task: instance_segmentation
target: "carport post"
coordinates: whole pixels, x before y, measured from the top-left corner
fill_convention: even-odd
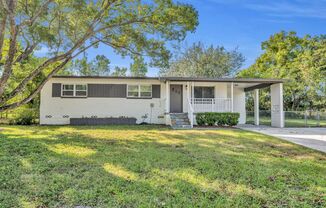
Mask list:
[[[278,83],[276,84],[272,84],[270,88],[271,88],[271,125],[274,127],[284,128],[284,120],[283,101],[283,85],[282,83]]]
[[[254,92],[254,124],[258,126],[259,124],[259,89],[255,89]]]
[[[234,110],[234,102],[233,104],[234,100],[234,84],[235,83],[231,82],[231,112],[235,111]]]

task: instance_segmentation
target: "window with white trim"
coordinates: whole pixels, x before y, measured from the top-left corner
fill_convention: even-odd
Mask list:
[[[152,97],[152,85],[140,85],[140,97]]]
[[[76,84],[75,87],[75,96],[78,97],[86,97],[87,95],[87,85]]]
[[[127,97],[136,98],[151,98],[152,96],[152,85],[128,85],[127,88]]]
[[[87,85],[85,84],[62,84],[62,97],[87,97]]]
[[[195,85],[194,90],[194,97],[197,98],[214,98],[214,87],[198,87],[200,86],[196,87]]]
[[[139,97],[139,85],[128,85],[127,94],[128,97]]]

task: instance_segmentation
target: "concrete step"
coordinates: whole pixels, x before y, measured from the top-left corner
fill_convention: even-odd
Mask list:
[[[190,121],[187,113],[172,113],[174,114],[170,114],[171,124],[173,129],[191,129]]]
[[[183,116],[185,115],[180,116],[176,116],[170,115],[170,118],[173,119],[184,119],[188,118],[188,115]]]
[[[191,129],[191,125],[173,125],[172,128],[175,129]]]
[[[190,125],[190,123],[188,122],[172,122],[172,125]]]
[[[189,121],[189,119],[187,118],[175,118],[171,120],[180,121]]]

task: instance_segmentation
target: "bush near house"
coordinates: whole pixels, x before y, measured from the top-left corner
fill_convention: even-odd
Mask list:
[[[29,125],[36,124],[37,122],[38,114],[37,110],[39,109],[23,108],[19,108],[18,110],[17,108],[12,116],[13,117],[9,119],[9,124],[16,125]]]
[[[239,113],[225,113],[211,112],[207,112],[205,113],[197,113],[196,118],[197,124],[200,126],[206,126],[204,125],[212,126],[216,125],[221,126],[234,126],[238,124],[238,122],[240,115]]]

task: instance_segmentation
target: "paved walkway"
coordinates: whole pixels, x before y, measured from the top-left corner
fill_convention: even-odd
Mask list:
[[[326,153],[326,128],[277,128],[265,126],[243,125],[239,125],[238,127],[242,129],[261,133],[269,135],[283,139],[297,144],[321,151]]]

